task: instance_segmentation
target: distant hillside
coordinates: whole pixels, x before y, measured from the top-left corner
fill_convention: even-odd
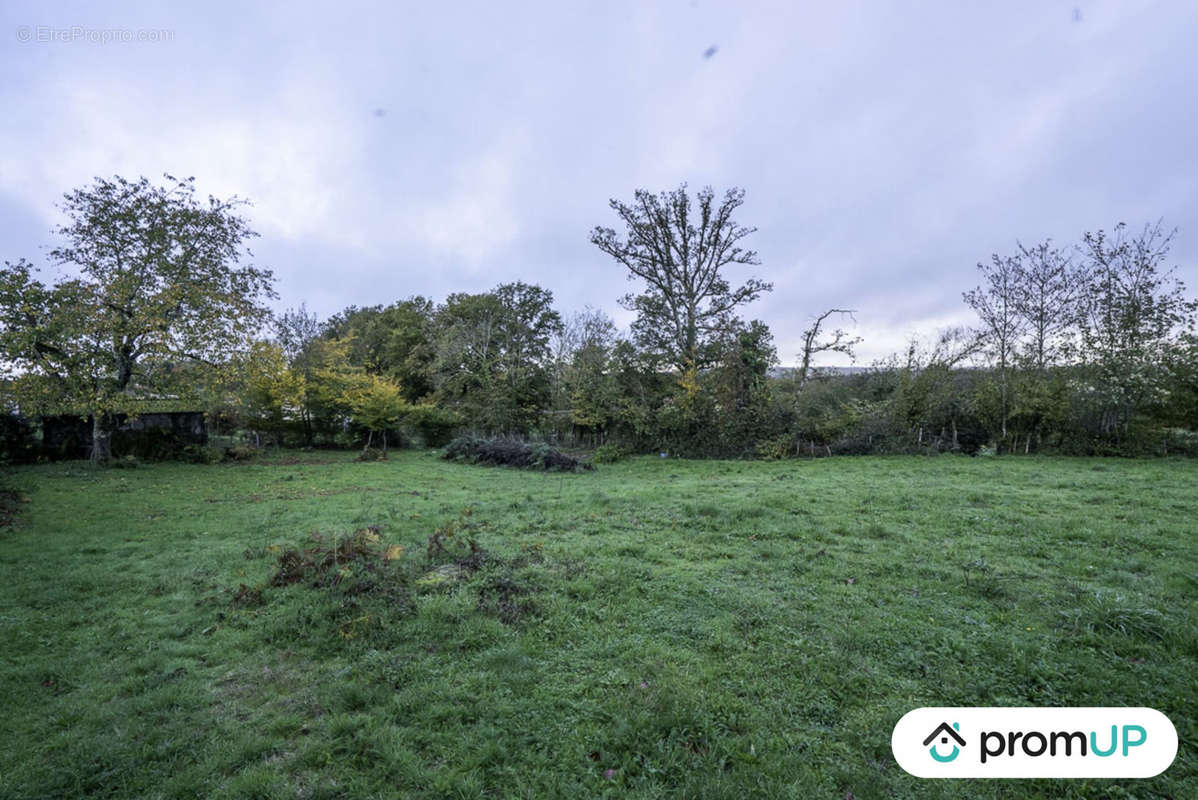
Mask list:
[[[875,368],[863,366],[829,366],[812,368],[812,373],[816,375],[851,375],[869,372]],[[795,367],[775,367],[770,369],[769,376],[775,378],[791,378],[798,369]]]

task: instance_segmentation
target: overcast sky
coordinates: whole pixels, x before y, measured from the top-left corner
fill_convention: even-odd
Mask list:
[[[399,3],[387,11],[346,3],[285,3],[250,11],[242,4],[4,3],[0,8],[0,259],[44,263],[61,194],[98,176],[195,175],[201,193],[250,198],[256,263],[275,270],[280,308],[305,302],[323,318],[349,304],[383,304],[417,293],[435,298],[521,279],[551,289],[563,313],[591,304],[628,323],[615,301],[630,288],[621,269],[587,241],[593,225],[617,226],[607,200],[689,184],[747,190],[738,221],[759,228],[750,240],[763,262],[753,271],[776,289],[744,312],[772,326],[783,362],[792,364],[809,317],[832,305],[855,308],[864,364],[899,348],[906,336],[970,319],[960,293],[976,283],[976,262],[1045,236],[1071,244],[1086,230],[1158,219],[1179,230],[1172,258],[1193,294],[1198,281],[1198,3],[1130,1],[738,3],[680,2]]]

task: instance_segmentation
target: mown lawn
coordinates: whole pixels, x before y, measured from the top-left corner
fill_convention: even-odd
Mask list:
[[[80,462],[19,469],[8,480],[29,496],[13,529],[0,529],[0,797],[763,797],[1198,797],[1198,462],[1023,458],[852,458],[766,463],[636,459],[580,474],[552,475],[444,463],[430,453],[408,451],[384,463],[354,463],[351,454],[285,453],[243,465],[159,465],[95,471]],[[890,731],[903,712],[922,705],[1145,705],[1167,713],[1181,736],[1179,756],[1167,773],[1147,781],[924,782],[904,774],[890,758]],[[378,525],[379,545],[403,544],[402,557],[336,563],[339,583],[270,585],[286,548],[314,546],[313,531],[331,543],[369,525]],[[446,546],[472,538],[487,552],[450,567],[454,554],[426,555],[428,536],[451,519],[464,525]]]

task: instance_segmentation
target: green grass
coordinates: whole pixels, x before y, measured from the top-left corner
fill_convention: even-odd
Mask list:
[[[0,797],[733,797],[1198,797],[1198,462],[1015,458],[855,458],[766,463],[632,459],[583,474],[546,474],[445,463],[430,453],[403,452],[384,463],[354,463],[353,454],[285,453],[248,465],[162,465],[97,472],[78,462],[20,469],[9,480],[29,497],[14,528],[0,531],[0,764]],[[889,733],[903,712],[922,705],[1144,705],[1170,716],[1182,742],[1168,772],[1147,781],[921,781],[905,774],[890,758]],[[374,587],[351,578],[334,587],[270,586],[280,548],[303,546],[314,531],[334,538],[371,524],[407,550]],[[469,506],[469,535],[499,559],[459,579],[448,572],[425,574],[427,536]],[[261,590],[261,603],[233,600],[242,585]]]

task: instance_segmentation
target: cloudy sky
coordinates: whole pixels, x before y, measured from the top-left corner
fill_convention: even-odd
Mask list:
[[[304,302],[323,317],[349,304],[388,303],[415,293],[441,299],[450,291],[479,291],[517,279],[551,288],[561,311],[597,305],[627,323],[615,300],[631,288],[620,269],[587,241],[593,225],[616,225],[607,200],[679,185],[745,188],[739,222],[759,228],[751,241],[775,290],[745,312],[771,325],[784,363],[792,363],[810,316],[832,305],[855,308],[863,363],[898,349],[907,336],[970,319],[960,294],[976,282],[976,261],[1044,237],[1074,243],[1085,230],[1158,219],[1179,230],[1172,257],[1192,292],[1198,285],[1198,3],[1100,0],[912,3],[506,2],[400,3],[385,11],[348,3],[221,4],[3,3],[0,21],[0,259],[44,261],[61,194],[100,175],[194,175],[201,192],[250,198],[256,262],[276,271],[280,308]]]

